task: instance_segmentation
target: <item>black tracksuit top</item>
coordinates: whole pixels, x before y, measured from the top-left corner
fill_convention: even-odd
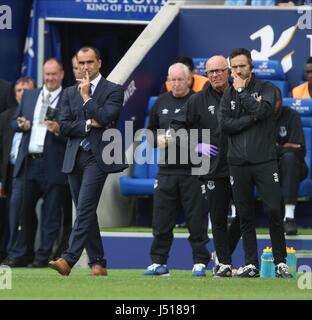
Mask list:
[[[182,108],[185,104],[189,98],[194,92],[190,91],[186,96],[182,97],[174,97],[171,91],[159,96],[154,105],[151,111],[148,127],[148,129],[152,130],[154,134],[154,146],[157,147],[157,129],[162,129],[166,130],[170,129],[170,125],[172,118],[175,114],[179,113]],[[168,158],[167,149],[161,151],[165,151],[164,154],[165,159],[164,164],[159,164],[159,174],[170,175],[190,175],[191,171],[191,163],[184,164],[180,164],[179,153],[180,155],[180,148],[178,144],[176,147],[176,156],[177,154],[176,164],[168,164]]]
[[[181,128],[192,129],[210,129],[210,143],[218,147],[220,153],[215,157],[211,157],[210,162],[210,169],[208,174],[203,177],[207,179],[215,179],[229,176],[229,174],[226,156],[227,148],[227,135],[220,130],[219,117],[220,119],[220,103],[222,94],[213,89],[210,84],[208,87],[190,97],[190,98],[179,114],[175,115],[172,120],[170,125],[175,131]]]
[[[254,164],[267,162],[277,158],[276,147],[276,138],[274,118],[273,114],[275,101],[275,93],[273,85],[268,81],[263,81],[256,79],[253,74],[247,87],[239,94],[232,86],[225,91],[221,101],[221,125],[222,131],[226,132],[229,136],[228,143],[228,161],[230,165]],[[262,96],[262,101],[257,101],[256,98]]]
[[[286,152],[294,152],[299,158],[303,162],[306,154],[306,150],[304,134],[301,122],[299,113],[296,111],[288,107],[282,107],[279,111],[275,116],[276,122],[276,137],[277,149],[278,157],[280,157]],[[282,146],[286,143],[300,144],[301,146],[300,148],[284,147]]]

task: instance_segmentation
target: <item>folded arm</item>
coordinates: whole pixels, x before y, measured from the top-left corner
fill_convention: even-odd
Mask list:
[[[71,112],[70,105],[70,99],[68,90],[65,90],[64,94],[62,95],[61,106],[61,110],[59,119],[60,131],[61,135],[67,137],[80,137],[82,138],[86,136],[86,120],[73,120],[74,118]]]

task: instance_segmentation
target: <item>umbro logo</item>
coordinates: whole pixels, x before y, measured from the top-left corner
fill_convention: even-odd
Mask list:
[[[169,110],[167,109],[163,109],[162,112],[162,114],[168,114]]]
[[[205,184],[202,184],[201,187],[201,193],[203,194],[207,193],[206,192]]]
[[[212,114],[214,114],[215,110],[215,106],[213,105],[212,105],[208,107],[209,112]]]
[[[279,178],[278,173],[273,173],[273,176],[274,182],[279,182]]]

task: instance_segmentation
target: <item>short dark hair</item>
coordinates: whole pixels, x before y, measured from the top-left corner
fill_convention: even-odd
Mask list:
[[[174,62],[177,63],[181,63],[187,66],[191,72],[194,70],[194,64],[192,58],[191,58],[187,56],[180,56],[176,57],[176,58]]]
[[[24,76],[26,77],[21,77],[18,79],[16,81],[14,86],[15,86],[21,83],[32,82],[35,89],[36,85],[36,84],[35,80],[28,76]]]
[[[83,47],[79,49],[75,55],[77,56],[80,51],[85,52],[89,51],[90,50],[94,51],[97,60],[100,60],[101,58],[100,52],[98,48],[91,46],[83,46]]]
[[[253,67],[252,60],[250,51],[248,49],[242,48],[238,48],[233,50],[229,57],[230,60],[236,57],[237,56],[242,55],[246,56],[251,67],[252,69]]]
[[[306,60],[306,64],[312,64],[312,57],[310,57]]]
[[[43,65],[45,65],[47,62],[54,61],[58,64],[61,70],[63,70],[63,64],[61,60],[57,58],[53,57],[52,58],[48,58],[47,61],[46,59]]]

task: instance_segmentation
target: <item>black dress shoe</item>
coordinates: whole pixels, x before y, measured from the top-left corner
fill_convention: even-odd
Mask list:
[[[48,266],[48,261],[38,261],[34,260],[30,266],[30,267],[37,268],[47,268]]]
[[[10,259],[9,258],[5,259],[2,263],[2,265],[6,265],[12,268],[21,267],[27,267],[29,263],[23,260],[18,259],[16,260]]]
[[[4,263],[2,262],[5,261],[6,257],[7,256],[0,256],[0,265]]]

